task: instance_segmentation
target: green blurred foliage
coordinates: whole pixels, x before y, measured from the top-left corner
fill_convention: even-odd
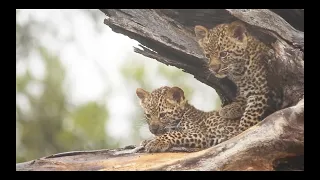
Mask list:
[[[106,113],[104,104],[103,107],[95,102],[87,102],[89,103],[83,105],[79,107],[71,114],[71,118],[74,119],[75,123],[75,129],[80,130],[84,133],[84,134],[90,141],[95,140],[103,142],[105,137],[104,124],[105,126],[105,120],[107,117],[107,111]]]
[[[56,153],[68,151],[107,148],[113,148],[117,147],[117,143],[108,143],[107,138],[112,142],[112,138],[107,136],[104,129],[108,119],[108,111],[104,103],[98,102],[88,102],[78,106],[72,106],[68,101],[68,97],[64,86],[66,70],[63,66],[58,56],[49,51],[43,46],[39,42],[35,37],[35,32],[31,30],[44,26],[44,25],[30,19],[28,23],[22,24],[16,23],[16,46],[17,62],[20,61],[27,67],[25,73],[16,75],[16,92],[18,97],[23,97],[27,100],[27,104],[21,104],[17,103],[16,108],[17,117],[16,120],[17,136],[16,157],[16,162],[22,162],[34,159]],[[28,65],[29,61],[28,57],[31,51],[35,52],[40,55],[43,64],[46,72],[42,80],[38,77],[33,77],[30,69]],[[33,84],[42,89],[41,93],[36,95],[29,92],[28,87]],[[16,10],[17,16],[20,10]]]
[[[17,106],[17,126],[20,136],[20,145],[17,146],[17,153],[16,162],[20,162],[29,160],[60,152],[76,150],[83,150],[105,148],[114,148],[115,146],[107,143],[107,139],[104,128],[108,118],[108,112],[104,104],[96,102],[88,102],[77,107],[69,107],[68,98],[64,90],[63,85],[65,75],[65,71],[58,57],[50,55],[44,47],[40,47],[38,50],[45,65],[45,69],[46,74],[43,80],[36,80],[27,70],[25,75],[17,76],[17,93],[26,96],[30,104],[30,111],[23,113],[23,107]],[[42,93],[37,96],[32,95],[28,92],[26,87],[35,81],[44,87]]]

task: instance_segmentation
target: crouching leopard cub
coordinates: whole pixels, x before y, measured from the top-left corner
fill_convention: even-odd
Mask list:
[[[149,129],[156,137],[150,141],[146,141],[145,148],[146,152],[163,152],[173,147],[183,147],[204,149],[222,142],[238,134],[239,121],[229,119],[225,119],[220,116],[218,111],[205,112],[197,109],[193,106],[189,104],[184,95],[184,91],[178,87],[170,87],[164,86],[149,92],[143,89],[139,88],[135,91],[140,100],[140,104],[144,111],[145,118],[149,126]]]
[[[216,77],[221,78],[227,77],[235,83],[238,89],[238,95],[233,103],[225,106],[221,109],[219,114],[223,117],[229,119],[240,118],[240,129],[243,131],[259,122],[268,115],[276,110],[278,110],[282,101],[282,93],[273,87],[270,86],[270,82],[268,82],[268,74],[266,62],[270,57],[270,48],[262,42],[249,34],[244,24],[238,21],[234,21],[236,22],[221,24],[209,30],[202,26],[195,26],[195,34],[199,44],[205,55],[209,60],[208,66],[210,70]]]

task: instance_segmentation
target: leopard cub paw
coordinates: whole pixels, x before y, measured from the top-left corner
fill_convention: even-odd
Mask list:
[[[241,118],[242,114],[243,116],[244,110],[242,106],[241,108],[241,105],[237,103],[234,103],[227,105],[222,108],[219,112],[219,115],[224,118],[229,119],[236,119]]]
[[[148,152],[163,152],[167,151],[170,147],[170,143],[168,141],[164,141],[159,139],[153,139],[155,140],[151,140],[145,147],[145,151]]]
[[[140,143],[140,147],[141,146],[145,147],[149,142],[153,140],[154,139],[146,139],[148,140],[144,140]]]

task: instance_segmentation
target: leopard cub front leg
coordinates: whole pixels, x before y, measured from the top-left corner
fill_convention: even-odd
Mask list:
[[[146,139],[148,140],[144,140],[140,143],[140,147],[141,146],[145,147],[147,144],[153,140],[155,139]]]
[[[156,138],[149,141],[147,143],[144,147],[146,152],[164,152],[168,150],[171,146],[170,140],[165,137],[161,136],[160,136],[156,137]]]
[[[195,148],[199,148],[200,149],[205,148],[209,146],[209,144],[206,139],[202,134],[196,133],[192,133],[176,131],[171,131],[173,132],[169,132],[157,137],[149,142],[145,147],[146,152],[164,152],[169,150],[170,148],[175,147]]]
[[[219,112],[219,115],[223,117],[223,118],[232,119],[236,119],[241,118],[245,110],[246,104],[246,99],[240,96],[238,96],[232,103],[223,107],[222,108]],[[230,64],[229,64],[227,68],[226,69],[228,78],[234,82],[238,87],[240,82],[241,82],[244,75],[246,69],[245,66],[244,62],[238,62]]]

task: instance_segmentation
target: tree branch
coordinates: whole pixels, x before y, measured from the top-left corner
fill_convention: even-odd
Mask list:
[[[171,153],[157,153],[153,154],[145,153],[132,153],[131,147],[127,148],[121,148],[114,150],[86,151],[87,152],[74,152],[54,155],[25,163],[20,163],[16,165],[16,170],[112,170],[196,170],[200,171],[211,170],[273,170],[276,166],[277,161],[288,157],[304,155],[304,100],[302,99],[297,105],[277,112],[267,118],[263,121],[237,136],[216,146],[207,149],[202,151],[190,153],[177,152]]]
[[[272,35],[277,37],[278,38],[282,38],[287,41],[291,43],[297,47],[304,49],[304,33],[300,31],[299,31],[294,28],[282,18],[273,12],[266,9],[227,9],[231,14],[243,21],[251,25],[259,27],[268,31],[265,32],[273,33]]]
[[[278,59],[269,61],[270,72],[275,76],[270,79],[274,79],[274,84],[284,89],[285,102],[283,108],[291,106],[298,102],[304,91],[304,78],[303,69],[299,64],[303,64],[303,51],[304,37],[304,33],[295,29],[282,18],[278,15],[280,11],[289,20],[292,13],[298,10],[278,10],[278,14],[274,13],[269,10],[228,10],[218,9],[170,10],[166,9],[162,10],[144,9],[125,10],[119,9],[115,10],[107,9],[102,10],[108,16],[104,22],[114,31],[125,35],[140,42],[145,48],[139,49],[135,48],[135,52],[154,59],[164,64],[174,66],[186,72],[191,74],[200,81],[210,86],[216,90],[221,99],[223,106],[230,103],[234,98],[236,94],[236,88],[234,84],[227,79],[218,79],[213,75],[209,75],[209,71],[206,65],[207,61],[199,47],[195,39],[193,29],[195,25],[203,25],[211,28],[218,24],[233,21],[239,18],[248,24],[250,32],[262,41],[274,47]],[[287,57],[294,53],[295,58]],[[301,73],[296,74],[298,68]],[[285,47],[280,48],[280,44]],[[288,64],[298,64],[293,66]],[[289,60],[295,63],[287,62]],[[270,22],[270,18],[274,20]]]

